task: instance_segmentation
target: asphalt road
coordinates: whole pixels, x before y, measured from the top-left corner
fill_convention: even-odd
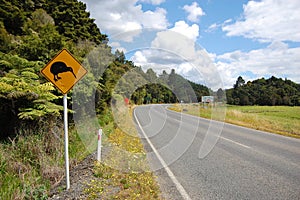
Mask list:
[[[266,199],[300,199],[300,140],[228,124],[218,124],[209,120],[174,112],[166,109],[165,105],[138,106],[134,112],[135,120],[144,144],[152,170],[155,171],[163,194],[166,199],[255,199],[261,200]],[[204,148],[209,147],[209,143],[214,144],[214,140],[205,140],[206,133],[214,134],[213,128],[208,126],[222,126],[222,131],[220,135],[216,134],[217,142],[209,153],[203,158],[199,157],[200,147]]]

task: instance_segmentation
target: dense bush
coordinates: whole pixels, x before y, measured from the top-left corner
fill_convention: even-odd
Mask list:
[[[267,105],[272,106],[276,105],[299,106],[300,104],[300,84],[295,83],[287,79],[283,80],[283,79],[272,76],[271,78],[267,79],[263,78],[252,81],[245,82],[242,77],[239,77],[236,82],[236,83],[232,89],[226,90],[227,100],[229,104],[240,105]]]

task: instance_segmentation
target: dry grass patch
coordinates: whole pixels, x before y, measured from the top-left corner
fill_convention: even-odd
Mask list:
[[[119,112],[115,113],[114,117],[118,122],[118,127],[114,126],[112,130],[113,123],[111,123],[104,129],[103,142],[103,147],[102,149],[104,153],[101,163],[97,162],[95,164],[93,172],[95,177],[88,185],[85,191],[89,198],[90,199],[160,199],[160,192],[158,184],[154,175],[150,170],[147,158],[141,141],[139,137],[134,124],[131,119],[132,115],[132,109],[128,108],[129,109],[123,109]],[[112,131],[104,131],[107,129]]]
[[[259,130],[271,132],[287,136],[295,137],[300,139],[300,107],[278,106],[237,106],[227,105],[226,108],[222,107],[205,106],[201,105],[193,104],[186,104],[182,105],[176,104],[178,105],[172,105],[169,109],[176,111],[185,113],[210,119],[219,120],[234,124],[251,128]],[[226,117],[218,117],[218,115],[222,115],[226,110]],[[218,112],[219,107],[221,110],[220,114]]]

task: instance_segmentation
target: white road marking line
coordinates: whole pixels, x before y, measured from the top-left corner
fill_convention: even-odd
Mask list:
[[[191,200],[190,196],[188,194],[181,184],[180,183],[176,178],[174,174],[171,170],[167,165],[154,146],[150,140],[147,136],[140,124],[137,118],[134,109],[134,116],[136,120],[139,127],[148,143],[151,147],[153,151],[161,163],[168,175],[172,181],[183,198],[183,199],[187,200]]]
[[[238,142],[236,142],[227,138],[221,136],[219,137],[225,140],[229,141],[233,143],[243,147],[246,148],[250,149],[251,147],[248,146],[240,143]]]

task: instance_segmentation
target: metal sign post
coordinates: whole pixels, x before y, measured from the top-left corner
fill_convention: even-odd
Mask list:
[[[68,190],[70,188],[69,171],[69,160],[68,143],[68,116],[67,99],[67,94],[64,94],[63,100],[64,112],[64,131],[65,153],[65,160],[66,178],[66,189]]]

